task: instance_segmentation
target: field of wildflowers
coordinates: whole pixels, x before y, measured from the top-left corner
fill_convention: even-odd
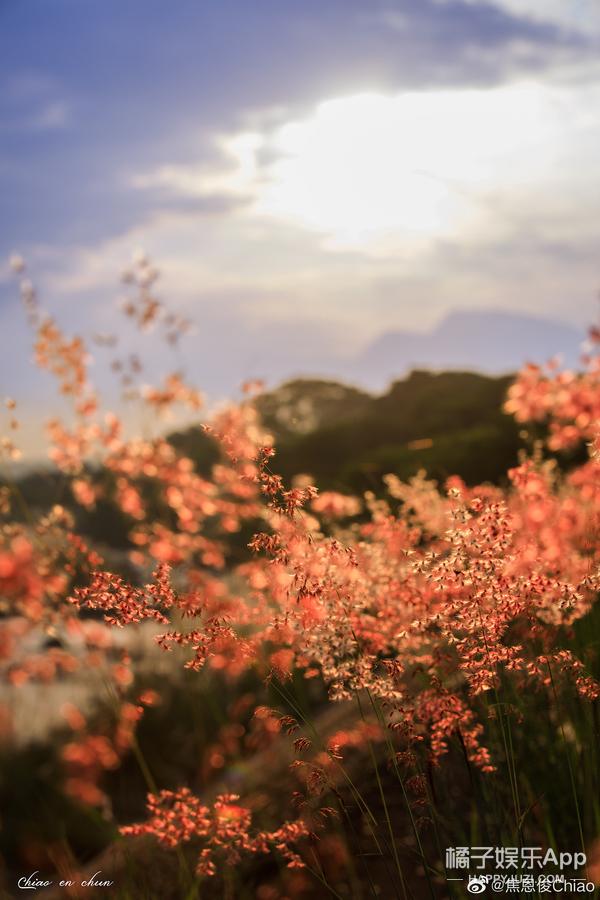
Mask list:
[[[390,472],[379,490],[356,496],[320,491],[302,471],[288,484],[277,473],[277,451],[256,410],[257,384],[247,384],[244,402],[221,409],[202,422],[217,459],[207,477],[165,437],[126,436],[121,418],[104,407],[89,378],[87,342],[64,332],[42,309],[21,260],[13,260],[32,330],[37,365],[49,372],[72,407],[69,420],[48,422],[49,456],[61,474],[61,494],[42,514],[28,508],[9,470],[18,453],[19,398],[6,399],[0,544],[0,654],[9,687],[0,710],[2,745],[3,886],[7,896],[19,895],[18,880],[36,873],[42,896],[285,898],[458,898],[473,894],[468,849],[490,848],[488,872],[517,870],[507,859],[566,852],[590,886],[598,880],[600,821],[599,719],[600,675],[599,553],[600,497],[600,333],[591,331],[589,352],[578,372],[528,366],[518,374],[506,397],[505,411],[523,425],[523,454],[501,485],[468,486],[457,476],[437,485],[423,471],[406,483]],[[142,329],[154,324],[174,346],[189,324],[167,312],[155,295],[155,269],[144,257],[124,276],[132,294],[124,311]],[[136,363],[113,365],[131,402],[159,413],[181,405],[201,420],[203,397],[176,372],[153,388],[136,389]],[[81,532],[64,495],[90,513],[110,500],[127,523],[127,552],[116,556]],[[52,684],[60,685],[49,733],[23,743],[16,724],[23,691],[38,698]],[[522,882],[512,893],[542,896],[545,887]],[[85,678],[93,695],[78,705],[74,686]]]

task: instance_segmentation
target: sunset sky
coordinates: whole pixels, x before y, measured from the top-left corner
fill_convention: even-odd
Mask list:
[[[229,392],[245,374],[311,370],[325,358],[351,358],[381,334],[400,329],[426,331],[453,310],[515,310],[583,328],[596,315],[600,200],[600,8],[594,0],[415,0],[408,2],[341,0],[218,0],[85,0],[4,0],[0,5],[2,260],[17,252],[25,257],[44,304],[68,330],[107,331],[116,329],[120,274],[141,247],[161,268],[160,295],[196,324],[179,361],[215,397]],[[0,271],[1,393],[21,394],[32,411],[45,391],[28,371],[30,348],[13,278],[5,264]],[[156,351],[156,363],[171,364]]]

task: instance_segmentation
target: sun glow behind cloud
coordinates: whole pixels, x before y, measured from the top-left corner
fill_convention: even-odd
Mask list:
[[[254,212],[284,219],[331,236],[336,242],[355,244],[392,233],[415,238],[444,235],[456,229],[471,229],[480,222],[487,193],[534,183],[551,167],[560,148],[560,98],[532,84],[494,90],[405,93],[394,97],[366,94],[323,102],[311,118],[286,124],[273,134],[253,143],[258,152],[266,150],[275,157],[254,187]],[[246,162],[246,173],[258,169]]]
[[[588,150],[596,141],[600,126],[596,110],[600,92],[596,84],[583,88],[566,80],[562,83],[522,82],[493,88],[403,92],[395,95],[364,93],[322,101],[308,116],[221,136],[217,141],[222,163],[166,166],[132,178],[138,188],[167,190],[188,198],[224,197],[232,201],[235,217],[251,223],[291,226],[318,236],[324,249],[353,249],[379,256],[401,254],[409,257],[447,238],[474,246],[495,241],[506,241],[534,226],[539,233],[550,230],[555,240],[565,222],[571,234],[573,209],[584,226],[590,204]]]
[[[372,308],[381,309],[397,324],[430,324],[446,309],[467,305],[501,307],[512,297],[513,306],[534,311],[540,308],[560,318],[576,282],[579,317],[585,320],[597,280],[597,192],[592,189],[600,176],[597,149],[600,132],[600,77],[586,80],[567,72],[552,80],[515,83],[484,89],[423,90],[390,94],[359,93],[322,102],[304,117],[270,109],[247,114],[248,128],[214,135],[203,142],[199,159],[185,163],[169,161],[157,168],[128,174],[128,184],[146,192],[155,210],[136,227],[76,257],[58,272],[52,289],[75,292],[100,282],[110,287],[120,261],[139,243],[159,262],[170,284],[186,303],[227,304],[241,302],[250,321],[285,321],[302,315],[315,321],[344,321],[347,342],[351,323],[358,341],[377,321]]]

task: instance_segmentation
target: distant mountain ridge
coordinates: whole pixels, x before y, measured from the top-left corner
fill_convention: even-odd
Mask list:
[[[542,363],[559,354],[567,366],[578,365],[581,344],[586,337],[583,331],[563,323],[523,314],[498,311],[456,311],[448,315],[429,332],[394,331],[385,333],[373,341],[344,374],[355,383],[380,388],[414,368],[425,368],[435,370],[474,370],[489,374],[504,374],[518,370],[525,362]]]
[[[228,325],[217,331],[200,331],[190,344],[186,365],[189,379],[202,386],[210,399],[219,401],[236,396],[240,385],[247,380],[260,379],[270,388],[293,379],[322,379],[339,381],[375,392],[385,391],[392,381],[405,377],[414,368],[435,371],[463,370],[491,375],[515,373],[528,361],[543,363],[559,353],[568,366],[577,366],[580,345],[585,337],[584,329],[538,316],[502,310],[457,310],[447,314],[438,324],[425,332],[392,328],[383,316],[374,317],[370,327],[380,327],[380,334],[370,329],[360,342],[349,325],[347,339],[343,328],[327,321],[308,327],[300,313],[297,320],[273,321],[258,329],[237,331]]]

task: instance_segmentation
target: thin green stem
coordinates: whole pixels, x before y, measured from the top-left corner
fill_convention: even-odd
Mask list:
[[[559,717],[560,725],[559,725],[563,743],[565,747],[565,752],[574,802],[582,852],[586,852],[583,826],[575,780],[570,751],[566,738],[563,725]],[[557,709],[559,711],[559,701],[551,666],[549,660],[546,660],[550,678],[551,685]]]
[[[389,833],[395,862],[404,896],[406,897],[406,887],[398,854],[395,838],[388,806],[379,771],[379,767],[377,761],[372,742],[368,737],[367,740],[368,746],[376,778]],[[362,721],[366,722],[359,693],[356,690],[355,694]]]
[[[387,861],[374,828],[379,829],[380,825],[369,806],[345,768],[335,757],[330,756],[342,776],[348,785],[359,807],[367,817],[368,826],[378,852],[387,868]],[[272,681],[273,686],[283,699],[310,730],[320,747],[327,752],[327,747],[311,721],[305,715],[302,710],[283,690],[276,682]],[[390,873],[390,879],[394,885],[395,894],[398,892]],[[387,850],[387,842],[382,834],[382,839]]]

